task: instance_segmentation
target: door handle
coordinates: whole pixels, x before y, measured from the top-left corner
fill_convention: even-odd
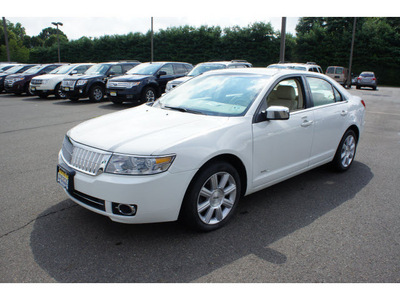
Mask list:
[[[310,121],[304,120],[301,125],[302,127],[306,127],[310,126],[313,122],[314,121]]]
[[[342,116],[346,116],[348,113],[348,111],[342,110],[341,115]]]

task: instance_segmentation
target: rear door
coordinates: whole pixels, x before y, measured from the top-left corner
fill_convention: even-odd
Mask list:
[[[314,135],[310,158],[310,166],[317,165],[332,160],[341,139],[346,129],[348,122],[347,123],[349,105],[347,100],[341,94],[331,83],[324,79],[319,77],[307,76],[308,92],[312,101],[314,117]]]

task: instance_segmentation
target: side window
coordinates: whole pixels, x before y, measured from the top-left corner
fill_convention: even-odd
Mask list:
[[[174,65],[175,69],[175,74],[185,74],[187,72],[185,67],[183,67],[185,66],[180,64],[176,64]]]
[[[123,74],[124,73],[125,73],[135,66],[136,65],[130,64],[126,64],[122,65]]]
[[[272,106],[283,106],[288,107],[291,112],[304,108],[304,102],[303,95],[302,86],[298,78],[292,78],[290,79],[286,79],[278,83],[266,98],[267,103],[267,107]]]
[[[333,74],[334,72],[334,67],[328,67],[327,72],[325,73],[329,74]]]
[[[336,100],[337,95],[335,95],[333,86],[328,82],[320,78],[308,77],[308,82],[310,87],[312,99],[314,104],[314,106],[319,106],[334,103],[338,100]],[[336,92],[340,97],[340,95],[336,90]]]
[[[169,64],[165,65],[159,70],[162,71],[166,72],[166,75],[174,75],[173,65],[172,64]]]
[[[46,73],[48,73],[55,69],[59,67],[60,66],[50,66],[44,69],[45,74]]]
[[[81,65],[83,66],[79,66],[73,70],[76,70],[78,74],[82,74],[91,66],[87,65]]]
[[[123,74],[121,65],[113,65],[110,69],[108,73],[110,74],[114,73],[112,74]]]
[[[342,95],[338,92],[336,88],[333,88],[335,100],[335,102],[339,102],[343,100]]]

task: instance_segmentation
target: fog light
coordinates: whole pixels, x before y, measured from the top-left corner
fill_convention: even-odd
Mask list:
[[[137,205],[131,204],[113,203],[112,204],[112,212],[117,215],[128,216],[132,216],[136,215],[137,209]]]

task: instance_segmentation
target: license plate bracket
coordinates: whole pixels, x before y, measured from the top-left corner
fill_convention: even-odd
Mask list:
[[[75,171],[71,170],[69,170],[66,168],[59,165],[57,165],[57,170],[56,181],[65,189],[70,192],[73,191],[74,187],[74,179]]]

